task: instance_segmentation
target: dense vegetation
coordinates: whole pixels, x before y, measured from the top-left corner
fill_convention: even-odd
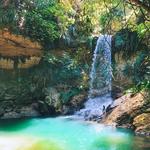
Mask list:
[[[40,67],[34,68],[36,75],[30,77],[33,83],[28,83],[26,86],[32,85],[34,88],[28,87],[28,96],[33,94],[38,95],[40,90],[42,94],[32,99],[40,99],[42,95],[46,96],[45,87],[52,86],[59,87],[61,83],[65,87],[60,89],[61,95],[62,103],[66,103],[75,95],[88,89],[89,72],[91,67],[92,49],[94,41],[93,39],[100,34],[113,34],[113,46],[112,50],[113,58],[114,79],[115,81],[116,54],[127,62],[123,72],[127,76],[131,77],[133,82],[130,88],[132,87],[136,87],[135,91],[150,88],[150,47],[149,43],[150,29],[149,15],[150,11],[150,4],[149,0],[139,1],[130,0],[126,1],[120,0],[83,0],[85,1],[77,0],[20,0],[1,0],[0,5],[0,28],[3,32],[8,31],[14,34],[21,35],[29,38],[33,41],[37,41],[41,44],[45,54],[42,59],[44,61],[40,63]],[[57,56],[58,50],[61,54],[61,56]],[[37,89],[35,94],[31,89]],[[134,60],[130,61],[133,56]],[[50,83],[49,86],[45,84]]]

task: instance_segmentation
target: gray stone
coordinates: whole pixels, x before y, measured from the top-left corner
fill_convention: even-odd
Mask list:
[[[32,106],[28,107],[28,106],[21,108],[20,113],[21,116],[26,117],[35,117],[40,116],[39,112],[37,112],[34,108],[33,110]]]
[[[48,88],[47,90],[46,88],[46,93],[47,95],[45,99],[45,102],[50,106],[55,106],[53,107],[58,108],[60,105],[60,101],[61,103],[60,98],[60,92],[59,94],[55,88]]]
[[[14,112],[7,112],[9,113],[5,113],[1,118],[2,119],[7,119],[16,118],[20,118],[22,116],[18,113]]]

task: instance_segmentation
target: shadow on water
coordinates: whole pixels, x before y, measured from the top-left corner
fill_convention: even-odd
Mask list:
[[[31,126],[32,122],[30,119],[8,119],[4,120],[0,120],[0,131],[3,131],[8,132],[6,131],[11,132],[12,131],[13,132],[22,130],[30,126]]]

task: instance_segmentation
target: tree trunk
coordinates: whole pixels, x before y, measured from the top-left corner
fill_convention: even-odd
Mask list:
[[[150,6],[145,3],[146,2],[142,2],[139,0],[129,0],[130,2],[135,4],[143,8],[148,12],[150,12]]]

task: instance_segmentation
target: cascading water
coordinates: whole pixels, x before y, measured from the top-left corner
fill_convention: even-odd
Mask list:
[[[85,104],[85,108],[80,110],[81,111],[76,112],[76,115],[82,117],[87,120],[94,119],[100,119],[106,110],[106,108],[112,104],[111,91],[112,72],[111,67],[111,35],[101,35],[98,40],[97,43],[94,53],[94,55],[92,67],[90,75],[91,80],[90,83],[90,88],[89,93],[88,100]]]

